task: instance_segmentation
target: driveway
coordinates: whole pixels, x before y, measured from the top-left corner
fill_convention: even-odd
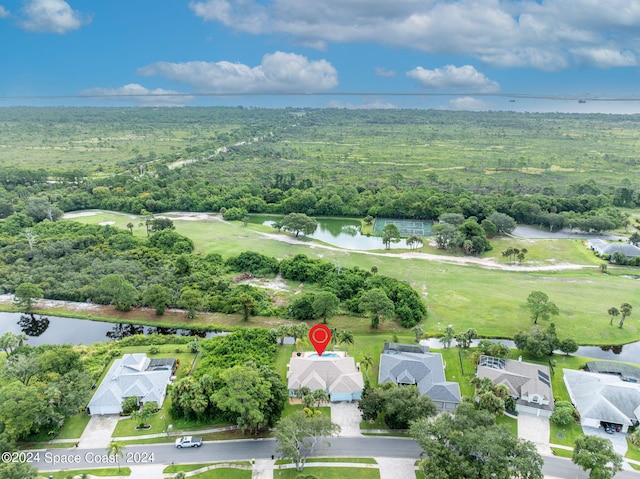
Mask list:
[[[521,413],[517,416],[518,428],[518,436],[523,439],[529,440],[535,444],[538,451],[542,454],[552,455],[552,452],[549,444],[550,432],[549,418],[540,417]]]
[[[620,454],[624,457],[628,449],[628,445],[626,439],[626,435],[623,433],[619,433],[607,434],[603,428],[599,428],[589,427],[583,426],[582,428],[585,435],[591,435],[605,438],[611,440],[615,451]]]
[[[120,417],[119,415],[95,415],[92,416],[81,437],[79,446],[83,448],[106,448],[111,441],[112,435]]]
[[[331,420],[341,427],[340,437],[361,437],[362,435],[360,431],[361,413],[356,403],[348,403],[330,403],[331,413]]]

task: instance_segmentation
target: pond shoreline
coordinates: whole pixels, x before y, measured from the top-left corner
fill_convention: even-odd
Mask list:
[[[158,327],[201,330],[212,332],[229,332],[238,328],[249,327],[272,328],[274,324],[267,324],[256,316],[251,323],[241,322],[233,327],[226,326],[209,323],[196,322],[187,319],[162,321],[159,316],[157,320],[150,320],[143,315],[124,317],[124,315],[131,314],[138,312],[153,313],[153,308],[137,308],[128,313],[117,312],[112,306],[97,305],[92,303],[81,303],[53,300],[40,300],[32,312],[36,314],[71,318],[84,320],[106,322],[114,324],[133,324],[152,327]],[[21,312],[12,305],[12,295],[0,295],[0,312],[15,313]],[[583,347],[621,346],[639,342],[640,335],[624,343],[612,344],[611,342],[599,343],[579,344]],[[513,338],[482,336],[481,339],[504,340],[513,340]],[[199,316],[207,317],[214,315],[211,313],[200,313]],[[281,323],[291,321],[268,317]],[[184,313],[184,310],[167,310],[174,313]],[[41,302],[45,302],[48,307],[37,307]],[[430,335],[428,339],[434,339],[437,337]],[[429,330],[425,333],[429,336]]]

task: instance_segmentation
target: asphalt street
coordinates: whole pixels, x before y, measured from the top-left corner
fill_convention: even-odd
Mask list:
[[[123,457],[119,459],[120,466],[130,466],[150,464],[196,463],[269,458],[275,454],[275,439],[257,439],[255,440],[223,441],[206,441],[201,448],[178,449],[171,444],[130,445],[125,448]],[[334,438],[330,440],[331,447],[319,447],[313,452],[314,457],[328,456],[335,457],[381,457],[420,458],[421,448],[411,439],[383,437],[363,437],[361,438]],[[107,456],[104,449],[74,449],[33,450],[30,463],[41,471],[103,467],[116,467],[114,456]],[[566,479],[588,479],[588,474],[577,467],[570,460],[551,456],[543,456],[544,462],[543,472],[548,475]],[[640,479],[640,473],[632,471],[623,471],[615,475],[616,479]]]

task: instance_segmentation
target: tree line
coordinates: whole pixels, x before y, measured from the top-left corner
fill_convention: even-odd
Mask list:
[[[136,306],[150,306],[161,316],[167,307],[183,308],[189,318],[201,311],[240,313],[246,321],[253,315],[289,317],[300,320],[327,319],[341,311],[352,315],[369,315],[374,328],[383,320],[396,319],[402,327],[411,327],[426,317],[426,307],[417,292],[406,282],[358,268],[341,268],[332,263],[300,255],[281,260],[250,251],[225,259],[218,254],[202,255],[194,252],[193,241],[168,227],[151,233],[148,238],[137,238],[128,231],[109,226],[85,225],[74,222],[40,222],[26,229],[21,225],[25,215],[17,214],[0,224],[0,290],[16,294],[16,304],[22,311],[29,311],[35,299],[42,298],[113,305],[118,310],[127,311]],[[274,277],[279,274],[286,279],[319,285],[321,291],[300,295],[288,306],[276,306],[266,290],[242,282],[242,274]]]

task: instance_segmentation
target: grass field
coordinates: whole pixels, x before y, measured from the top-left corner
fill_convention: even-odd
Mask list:
[[[379,479],[380,476],[378,468],[363,468],[351,467],[347,468],[333,467],[305,467],[302,474],[313,475],[319,478],[326,479],[343,479],[348,476],[351,479]],[[274,479],[295,479],[301,474],[294,469],[282,469],[274,471]]]
[[[73,477],[82,473],[87,473],[96,476],[101,477],[124,476],[131,476],[131,469],[127,467],[121,467],[120,469],[116,468],[100,468],[84,470],[70,470],[53,472],[39,475],[37,479],[66,479],[69,477]]]
[[[216,252],[228,257],[246,250],[253,250],[279,258],[291,257],[300,253],[338,263],[344,266],[358,266],[367,270],[376,265],[380,273],[406,280],[426,298],[429,314],[424,329],[431,335],[440,334],[449,323],[459,331],[471,327],[476,328],[483,337],[511,337],[518,331],[532,326],[526,306],[526,298],[531,291],[544,290],[560,308],[560,315],[554,319],[560,337],[570,336],[581,344],[621,344],[640,339],[640,325],[631,316],[624,329],[609,326],[606,311],[609,307],[633,300],[637,292],[638,280],[616,275],[611,267],[612,274],[602,274],[596,266],[600,262],[577,240],[526,240],[532,259],[528,265],[536,265],[571,263],[583,266],[579,269],[564,271],[509,271],[446,263],[415,258],[406,260],[394,254],[367,254],[314,247],[312,241],[302,244],[291,244],[265,237],[260,231],[269,227],[235,223],[176,220],[176,230],[194,240],[197,250],[203,253]],[[194,324],[232,327],[241,325],[235,315],[199,315]],[[331,325],[361,333],[367,332],[368,321],[351,317],[337,317],[331,319]],[[77,221],[92,223],[111,221],[122,227],[131,220],[128,215],[101,213],[94,216],[77,217]],[[271,327],[278,324],[277,318],[262,318],[252,317],[248,324]],[[508,244],[522,245],[524,240],[500,240],[488,257],[498,258],[497,250]],[[134,228],[134,234],[145,235],[141,228]],[[171,321],[170,314],[159,321]],[[127,317],[136,317],[134,312]]]

